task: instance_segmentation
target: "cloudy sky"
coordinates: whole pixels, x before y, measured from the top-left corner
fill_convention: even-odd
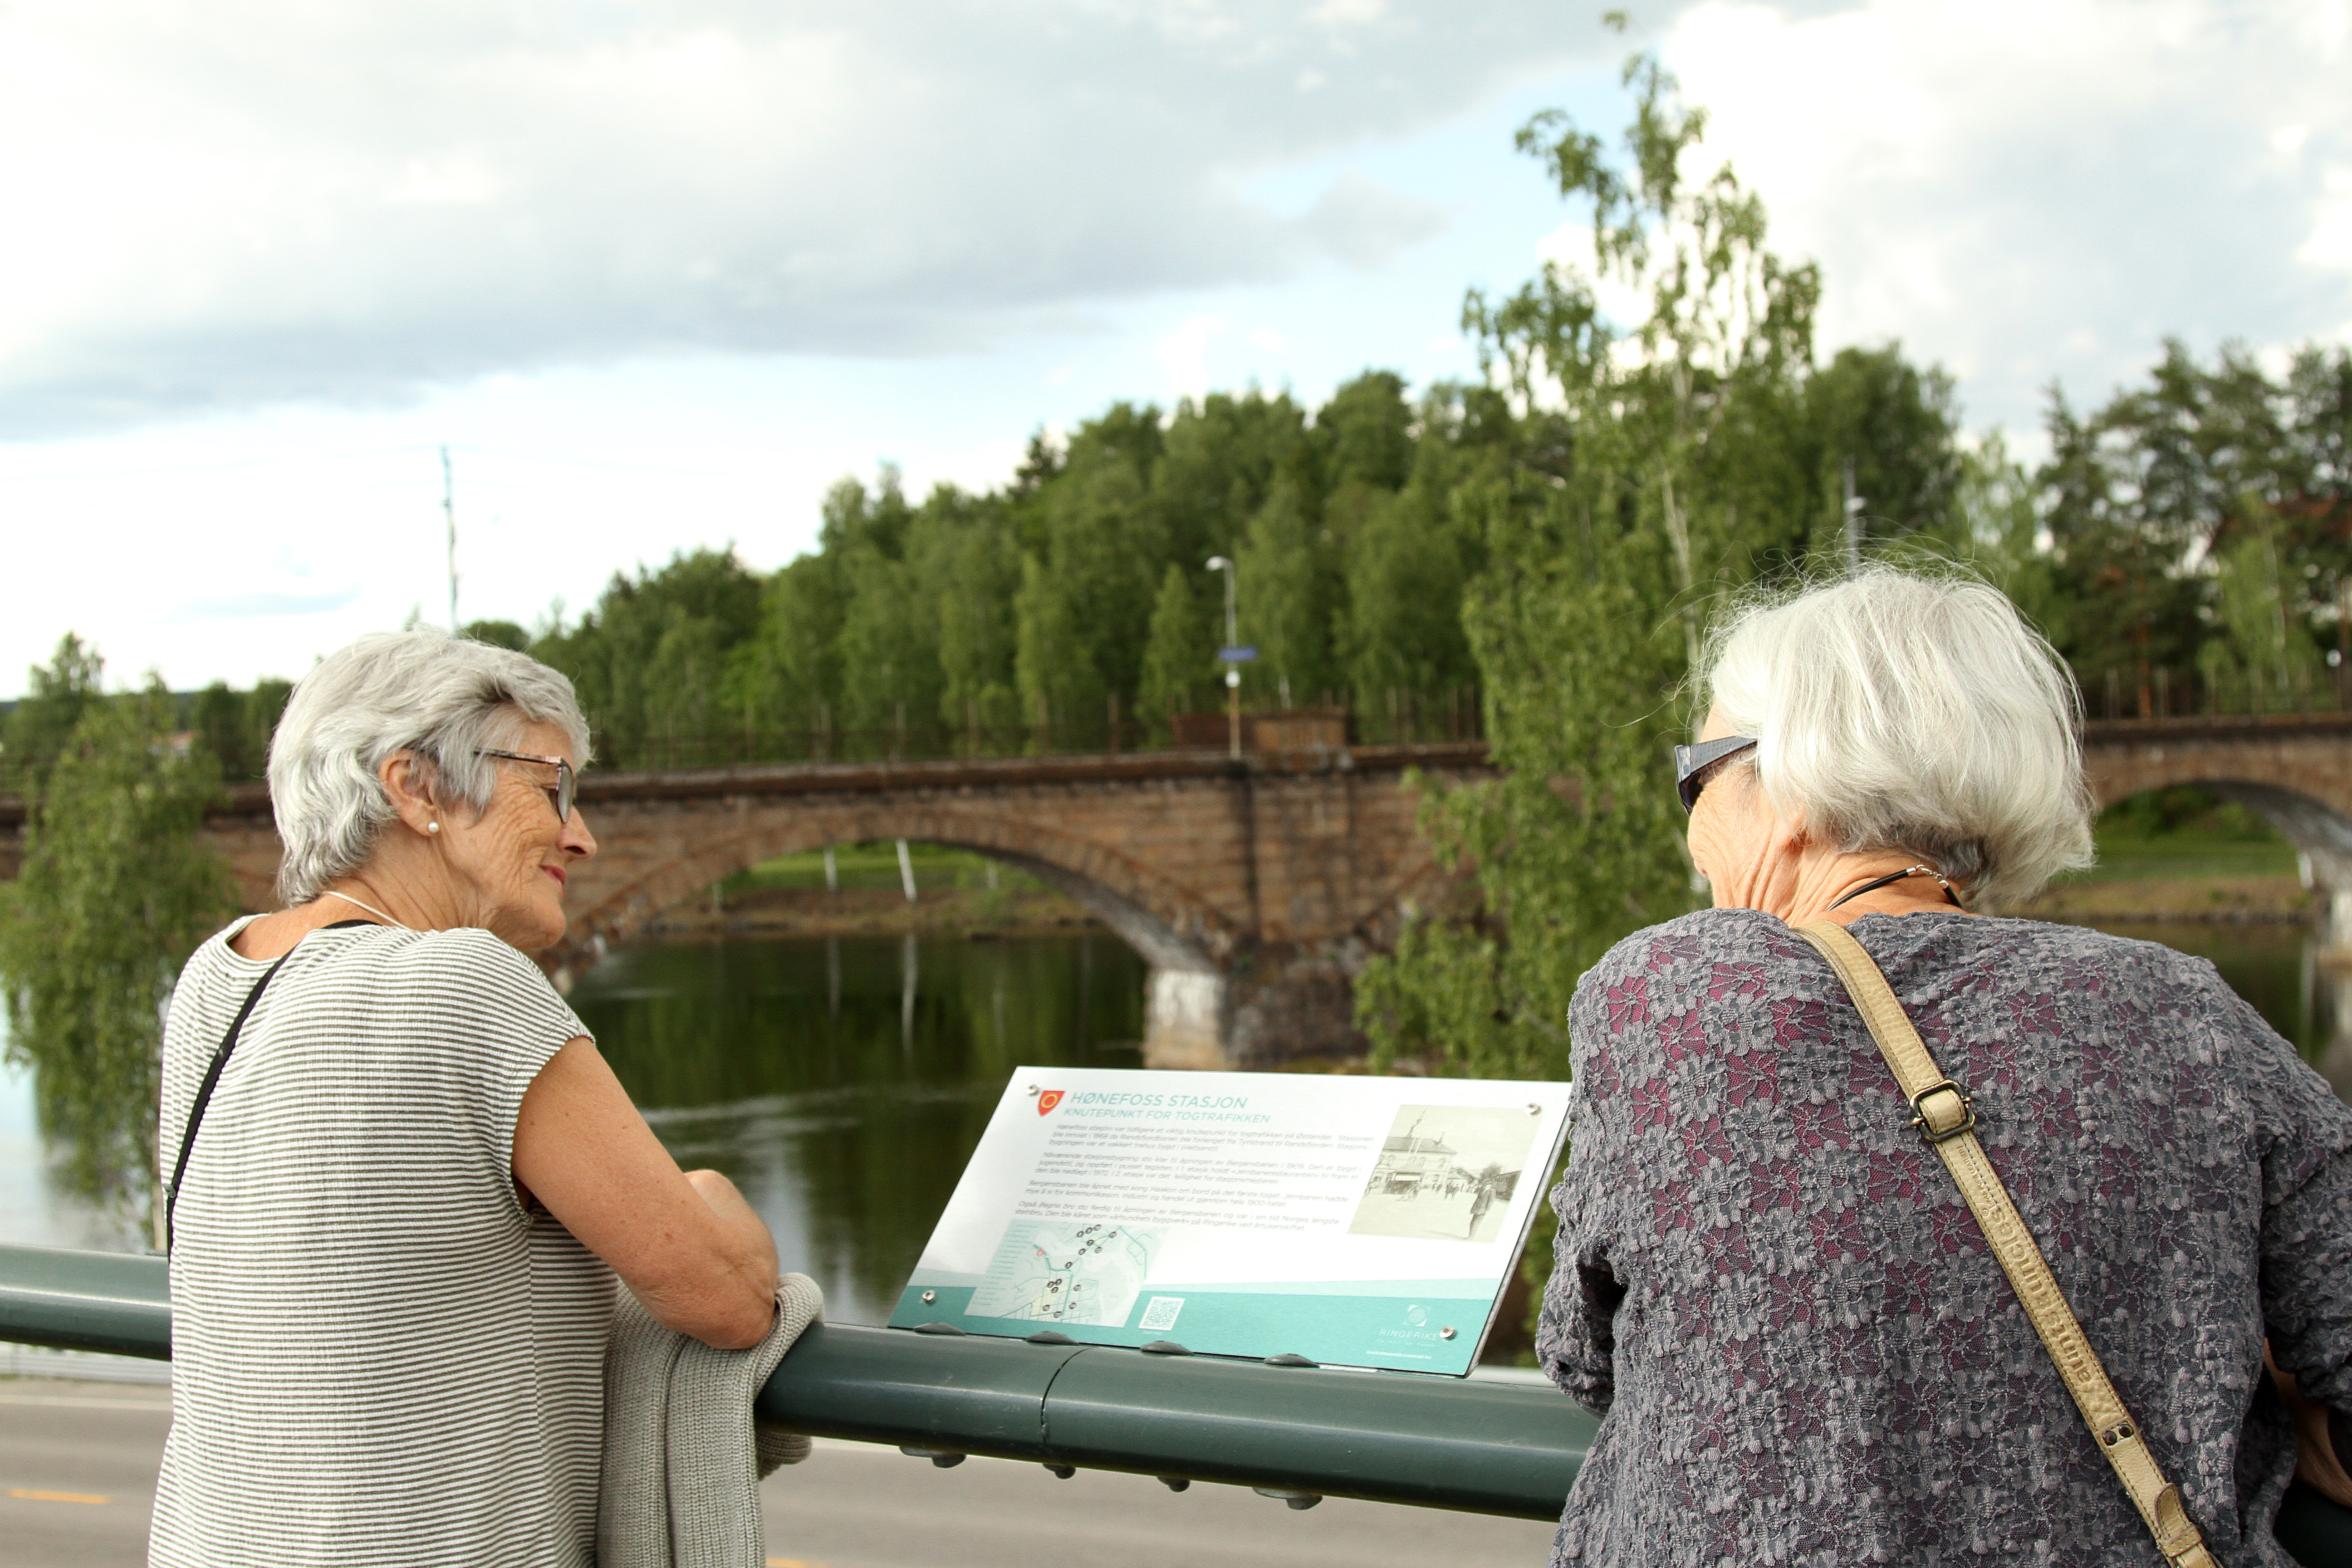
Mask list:
[[[362,629],[447,612],[440,448],[454,468],[463,614],[534,620],[560,598],[577,611],[612,572],[707,542],[767,568],[809,546],[824,486],[892,460],[915,486],[1001,481],[1033,428],[1072,425],[1117,397],[1159,402],[1255,382],[1315,398],[1369,364],[1424,381],[1473,369],[1454,326],[1464,286],[1511,287],[1576,230],[1509,134],[1533,110],[1558,104],[1597,130],[1622,123],[1615,66],[1631,43],[1654,45],[1713,117],[1710,142],[1769,202],[1777,248],[1825,268],[1824,346],[1893,339],[1958,374],[1969,422],[2029,442],[2049,383],[2089,402],[2143,372],[2164,334],[2264,347],[2352,339],[2352,18],[2345,1],[2234,6],[2192,0],[1721,5],[1637,8],[1626,40],[1581,6],[1475,0],[873,0],[853,7],[745,0],[440,0],[333,7],[270,0],[17,0],[0,14],[0,695],[70,626],[99,643],[118,679],[156,668],[176,687],[289,673]]]

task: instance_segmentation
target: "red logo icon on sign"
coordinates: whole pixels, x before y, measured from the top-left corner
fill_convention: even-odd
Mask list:
[[[1041,1117],[1050,1112],[1065,1097],[1066,1091],[1055,1089],[1041,1091],[1038,1097],[1037,1110]]]

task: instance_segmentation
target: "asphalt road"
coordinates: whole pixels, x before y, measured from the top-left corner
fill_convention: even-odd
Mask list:
[[[785,1568],[1034,1568],[1042,1560],[1066,1568],[1351,1568],[1441,1559],[1451,1568],[1536,1568],[1549,1552],[1549,1524],[1331,1499],[1301,1511],[1242,1489],[1198,1484],[1177,1495],[1150,1479],[1087,1470],[1061,1481],[1036,1465],[974,1458],[946,1471],[887,1447],[824,1441],[806,1463],[782,1470],[762,1487],[769,1563]],[[0,1381],[0,1556],[6,1568],[127,1568],[142,1563],[155,1470],[169,1422],[164,1388],[6,1379]]]

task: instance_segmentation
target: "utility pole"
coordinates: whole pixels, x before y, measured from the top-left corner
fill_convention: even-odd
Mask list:
[[[1854,463],[1849,458],[1843,466],[1843,510],[1849,574],[1858,572],[1862,563],[1863,524],[1864,500],[1855,494]]]
[[[1242,754],[1239,689],[1241,679],[1238,664],[1256,658],[1256,649],[1238,645],[1235,564],[1230,558],[1213,555],[1205,564],[1207,570],[1223,572],[1225,580],[1225,640],[1219,656],[1225,666],[1224,678],[1228,697],[1230,756],[1237,761]]]
[[[449,448],[445,443],[438,448],[444,479],[444,494],[442,501],[446,530],[447,567],[450,631],[454,636],[459,630],[458,611],[458,574],[457,563],[457,531],[455,520],[453,474]]]

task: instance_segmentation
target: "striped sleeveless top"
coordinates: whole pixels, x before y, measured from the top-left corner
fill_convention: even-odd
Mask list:
[[[529,960],[484,930],[420,932],[374,926],[310,933],[260,997],[207,1109],[178,1195],[170,1275],[173,1313],[173,1418],[158,1483],[150,1548],[152,1564],[587,1565],[593,1561],[602,1418],[602,1359],[615,1284],[610,1271],[546,1213],[524,1209],[509,1165],[520,1101],[537,1073],[567,1041],[588,1032]],[[183,971],[165,1026],[158,1144],[169,1172],[199,1083],[235,1012],[268,965],[228,950],[241,921],[200,947]]]

